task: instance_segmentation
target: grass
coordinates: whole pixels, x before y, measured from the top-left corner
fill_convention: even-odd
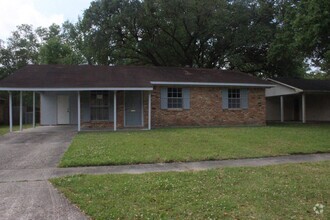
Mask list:
[[[5,125],[0,125],[0,136],[5,134],[8,133],[9,133],[9,126]],[[24,126],[23,124],[23,129],[30,128],[33,126],[29,124],[25,124]],[[18,131],[19,129],[19,125],[15,125],[14,127],[13,125],[13,131]]]
[[[330,152],[330,125],[284,125],[279,126],[253,127],[201,128],[190,128],[158,129],[144,132],[140,131],[118,132],[93,132],[79,133],[74,139],[70,147],[60,162],[60,167],[81,166],[114,165],[125,164],[148,163],[182,161],[214,160],[219,159],[247,158],[305,153],[326,152]]]
[[[54,179],[51,180],[52,184],[88,215],[94,219],[330,219],[330,192],[329,188],[330,182],[330,161],[325,162],[294,164],[272,166],[252,168],[228,168],[205,171],[176,173],[178,172],[140,174],[140,175],[123,174],[101,175],[97,176],[89,175],[80,175]],[[313,208],[317,203],[324,204],[324,213],[319,215],[314,212]]]

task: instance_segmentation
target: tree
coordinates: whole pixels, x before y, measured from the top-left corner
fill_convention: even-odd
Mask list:
[[[29,64],[36,64],[38,61],[38,53],[40,46],[41,42],[40,38],[34,29],[32,25],[23,24],[19,26],[18,25],[16,30],[12,32],[12,35],[8,39],[6,43],[2,42],[0,45],[1,54],[0,55],[0,78],[12,73],[15,70]]]
[[[330,2],[327,0],[302,0],[297,3],[296,10],[295,9],[296,14],[295,19],[291,22],[294,30],[295,36],[294,35],[295,42],[300,50],[303,51],[304,55],[308,57],[313,61],[315,65],[321,67],[324,71],[329,73],[330,69],[330,13]]]
[[[61,42],[61,39],[58,37],[53,37],[49,39],[41,46],[40,51],[39,58],[40,56],[40,64],[80,64],[82,63],[82,59],[79,55],[75,54],[68,44]]]
[[[42,33],[43,39],[46,41],[42,45],[39,52],[39,63],[42,64],[80,64],[84,62],[84,60],[82,56],[73,49],[67,41],[66,35],[61,33],[62,31],[60,25],[53,24],[47,30],[43,30]],[[69,23],[64,23],[67,24]]]
[[[280,30],[281,19],[276,19],[277,8],[274,0],[234,0],[230,1],[220,0],[201,1],[195,0],[175,0],[171,1],[161,0],[113,0],[109,1],[99,0],[93,2],[90,7],[86,10],[77,30],[81,33],[84,48],[91,58],[92,63],[109,65],[114,64],[123,64],[169,66],[183,66],[213,68],[237,69],[257,75],[269,76],[287,74],[282,70],[289,68],[294,69],[293,74],[297,74],[302,68],[302,59],[280,53],[280,36],[278,42],[274,44],[276,32]]]
[[[40,63],[51,64],[79,64],[83,63],[105,65],[143,65],[211,68],[228,69],[236,69],[259,76],[302,76],[306,73],[307,67],[306,60],[328,72],[330,67],[329,31],[330,17],[330,2],[325,0],[211,0],[205,1],[191,0],[94,0],[77,23],[73,24],[67,21],[60,25],[54,24],[47,28],[41,27],[34,30],[31,25],[24,25],[18,26],[6,43],[0,41],[0,74],[4,75],[9,74],[14,70],[28,64]]]

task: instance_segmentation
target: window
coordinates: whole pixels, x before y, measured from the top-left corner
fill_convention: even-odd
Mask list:
[[[190,109],[190,88],[168,88],[164,87],[160,89],[160,105],[161,109],[176,109],[181,110],[186,109],[184,110]]]
[[[241,94],[240,89],[228,89],[228,108],[230,109],[241,108]]]
[[[168,88],[167,90],[168,106],[166,106],[170,109],[181,108],[183,107],[183,101],[182,88]]]
[[[221,94],[222,92],[222,109],[248,109],[249,105],[249,89],[245,88],[237,89],[229,89],[223,88]]]
[[[95,92],[91,92],[91,120],[105,121],[109,120],[109,92],[97,91]]]

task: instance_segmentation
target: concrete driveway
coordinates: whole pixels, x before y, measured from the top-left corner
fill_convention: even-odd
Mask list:
[[[27,129],[22,132],[16,132],[0,136],[0,172],[14,173],[16,171],[24,173],[28,173],[30,169],[36,169],[55,168],[61,157],[69,145],[76,132],[75,127],[63,126],[58,126],[54,127],[38,127],[34,129]],[[9,181],[0,178],[0,219],[86,219],[86,217],[75,207],[68,202],[67,199],[57,192],[48,181]]]

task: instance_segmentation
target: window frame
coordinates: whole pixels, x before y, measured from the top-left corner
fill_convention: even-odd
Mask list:
[[[183,109],[183,88],[177,87],[168,87],[167,90],[167,109]]]
[[[237,109],[242,109],[241,102],[242,98],[242,94],[241,89],[233,88],[229,88],[228,91],[228,109],[234,110]]]
[[[98,121],[102,122],[103,121],[110,121],[110,95],[109,91],[91,91],[90,94],[90,120],[93,121]],[[97,95],[101,95],[103,96],[102,100],[106,100],[102,102],[104,103],[98,104],[99,103],[93,104],[93,97],[95,94],[95,98],[97,101]],[[98,113],[94,118],[93,115],[94,111],[92,111],[96,109],[98,112]],[[104,115],[100,113],[102,110],[102,109],[107,113]],[[106,116],[104,117],[102,117],[102,116]],[[101,116],[100,118],[100,114]]]

